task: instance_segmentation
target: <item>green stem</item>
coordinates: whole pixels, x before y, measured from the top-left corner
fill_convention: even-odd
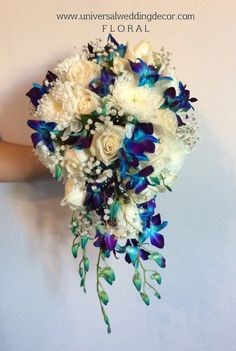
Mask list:
[[[83,277],[84,281],[83,290],[85,294],[86,292],[86,283],[85,285],[86,280],[86,276],[87,272],[85,268],[86,267],[83,267],[84,271],[84,276]],[[86,256],[86,252],[84,248],[82,252],[83,252],[83,253],[82,261],[83,263]]]
[[[140,259],[139,262],[143,272],[144,283],[143,284],[143,290],[145,293],[145,285],[149,286],[149,288],[151,288],[154,292],[158,294],[158,292],[148,281],[146,277],[146,272],[150,271],[151,272],[155,272],[155,270],[147,269],[146,270],[142,263]]]
[[[146,288],[145,290],[145,284],[147,284],[146,273],[146,271],[139,257],[139,262],[141,269],[142,267],[143,277],[143,290],[145,293]]]
[[[158,294],[158,292],[148,281],[144,282],[156,293]]]
[[[103,315],[104,320],[107,326],[107,332],[109,333],[111,332],[111,328],[108,317],[106,313],[102,302],[99,296],[99,291],[100,293],[99,286],[104,290],[101,283],[100,284],[99,277],[99,270],[101,269],[100,264],[100,263],[102,256],[102,252],[100,249],[99,253],[96,268],[96,285],[97,295],[99,300],[101,311]]]
[[[99,280],[99,283],[98,283],[102,290],[105,290],[103,286]]]
[[[148,272],[156,273],[156,270],[152,269],[145,269],[147,273]]]

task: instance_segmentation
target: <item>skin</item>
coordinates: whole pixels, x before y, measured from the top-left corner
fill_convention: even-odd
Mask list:
[[[0,141],[0,182],[11,182],[30,181],[39,178],[47,177],[49,175],[49,171],[46,168],[37,158],[32,151],[32,147],[30,146],[21,145],[2,141]]]

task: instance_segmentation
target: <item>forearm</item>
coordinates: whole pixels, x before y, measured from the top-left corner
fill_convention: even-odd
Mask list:
[[[48,170],[44,167],[34,154],[31,146],[27,146],[11,143],[0,141],[0,182],[6,182],[29,181],[33,179],[46,176],[49,174]]]

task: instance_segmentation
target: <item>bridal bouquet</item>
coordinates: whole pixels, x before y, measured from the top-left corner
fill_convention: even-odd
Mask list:
[[[198,126],[193,114],[192,103],[198,100],[190,97],[190,92],[183,83],[176,78],[175,71],[171,65],[170,54],[163,49],[158,52],[154,51],[149,42],[141,41],[132,51],[128,45],[119,44],[110,34],[106,46],[102,45],[101,40],[95,40],[83,48],[80,54],[66,59],[58,64],[53,72],[49,71],[42,85],[34,83],[32,89],[26,94],[30,99],[33,106],[33,119],[28,120],[28,125],[33,129],[32,140],[37,155],[57,180],[62,180],[65,185],[65,195],[60,205],[67,205],[73,210],[70,228],[73,235],[72,252],[74,257],[79,257],[79,274],[81,278],[81,286],[86,292],[86,278],[89,270],[90,262],[87,252],[87,246],[91,241],[97,250],[96,281],[97,293],[107,330],[111,332],[110,323],[105,307],[110,301],[103,282],[112,285],[115,280],[115,273],[108,263],[111,256],[124,255],[125,261],[133,267],[133,283],[145,304],[150,305],[150,292],[154,293],[155,297],[161,298],[156,285],[161,283],[161,277],[156,267],[165,267],[165,259],[159,251],[165,245],[162,231],[168,223],[162,220],[157,208],[157,197],[160,192],[170,191],[186,156],[194,146],[198,138]],[[153,262],[152,268],[146,261]]]

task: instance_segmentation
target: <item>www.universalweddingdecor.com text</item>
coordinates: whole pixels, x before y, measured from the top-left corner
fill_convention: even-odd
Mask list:
[[[100,26],[102,32],[107,32],[111,33],[118,32],[150,32],[150,23],[152,22],[163,21],[167,22],[176,21],[195,21],[195,14],[191,13],[160,13],[156,12],[150,13],[143,13],[139,11],[135,12],[133,11],[129,13],[116,12],[106,13],[97,13],[92,11],[87,13],[57,13],[55,18],[59,21],[72,21],[76,22],[91,21],[97,21],[102,22],[101,27]],[[127,23],[121,23],[121,21],[125,21]],[[116,23],[107,23],[111,21]]]

